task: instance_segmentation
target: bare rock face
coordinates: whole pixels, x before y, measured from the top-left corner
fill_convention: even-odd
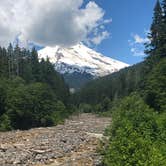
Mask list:
[[[110,124],[111,120],[110,118],[97,117],[96,115],[88,114],[83,114],[76,116],[72,116],[70,119],[66,120],[64,124],[53,127],[43,128],[37,128],[25,131],[0,132],[0,166],[42,166],[46,165],[51,166],[91,166],[100,164],[101,158],[96,151],[100,141],[103,136],[104,129]]]

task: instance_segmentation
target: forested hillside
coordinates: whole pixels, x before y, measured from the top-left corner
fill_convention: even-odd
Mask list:
[[[103,100],[107,97],[111,100],[113,100],[120,97],[124,97],[138,88],[142,78],[144,62],[143,62],[127,68],[123,69],[118,72],[112,74],[92,81],[87,84],[77,93],[73,95],[73,100],[75,103],[76,104],[81,103],[96,104]]]
[[[0,130],[21,129],[27,129],[32,127],[43,126],[48,126],[53,125],[57,123],[63,119],[69,112],[69,109],[67,112],[66,106],[68,105],[69,91],[68,87],[65,83],[61,75],[55,71],[54,66],[50,63],[48,59],[45,62],[43,59],[39,61],[37,52],[34,47],[31,51],[24,49],[22,49],[17,46],[14,49],[10,43],[8,49],[0,48],[0,112]]]
[[[72,96],[73,102],[79,106],[80,111],[85,111],[96,112],[105,115],[112,115],[112,124],[106,131],[106,135],[110,138],[107,146],[103,146],[102,152],[103,156],[103,165],[110,166],[132,165],[147,166],[156,165],[165,166],[166,162],[166,84],[166,0],[163,0],[161,4],[158,0],[157,2],[154,11],[153,21],[151,27],[149,35],[148,33],[149,42],[144,45],[146,46],[145,53],[147,54],[147,58],[141,63],[122,70],[118,72],[91,82],[86,85],[81,91]]]

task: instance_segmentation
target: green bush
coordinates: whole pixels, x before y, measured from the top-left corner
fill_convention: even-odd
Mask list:
[[[88,104],[83,103],[79,105],[79,112],[84,113],[89,113],[93,112],[93,109],[91,105],[89,104]]]
[[[4,131],[11,130],[12,129],[11,124],[10,118],[5,114],[3,114],[0,118],[0,131]]]
[[[165,123],[166,121],[166,116],[161,118],[161,115],[157,114],[154,110],[150,109],[138,95],[135,94],[122,100],[118,107],[113,108],[113,121],[111,126],[108,130],[107,128],[107,132],[110,138],[108,147],[104,151],[104,159],[103,161],[105,165],[110,166],[130,166],[134,165],[141,166],[157,165],[164,166],[166,162],[166,157],[165,159],[166,151],[166,131],[165,133],[166,127]]]

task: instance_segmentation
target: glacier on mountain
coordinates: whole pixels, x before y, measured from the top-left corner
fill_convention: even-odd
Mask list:
[[[101,77],[112,73],[118,71],[123,68],[128,67],[129,65],[120,61],[105,56],[87,47],[81,43],[80,43],[76,45],[68,48],[64,48],[59,46],[51,47],[46,47],[38,51],[39,57],[40,59],[44,58],[45,59],[49,58],[50,62],[54,64],[55,65],[55,69],[62,74],[67,74],[65,73],[71,74],[75,72],[80,73],[86,73],[91,75],[94,77]]]

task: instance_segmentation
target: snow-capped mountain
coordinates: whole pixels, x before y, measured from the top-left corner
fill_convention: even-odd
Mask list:
[[[129,66],[130,65],[124,63],[105,56],[87,47],[81,43],[74,46],[68,48],[64,48],[59,46],[51,47],[46,47],[38,51],[39,57],[39,58],[43,58],[45,59],[48,57],[50,61],[54,64],[55,64],[55,69],[59,72],[63,74],[82,73],[86,73],[91,75],[94,77],[99,77],[107,75],[117,71],[125,67]]]

